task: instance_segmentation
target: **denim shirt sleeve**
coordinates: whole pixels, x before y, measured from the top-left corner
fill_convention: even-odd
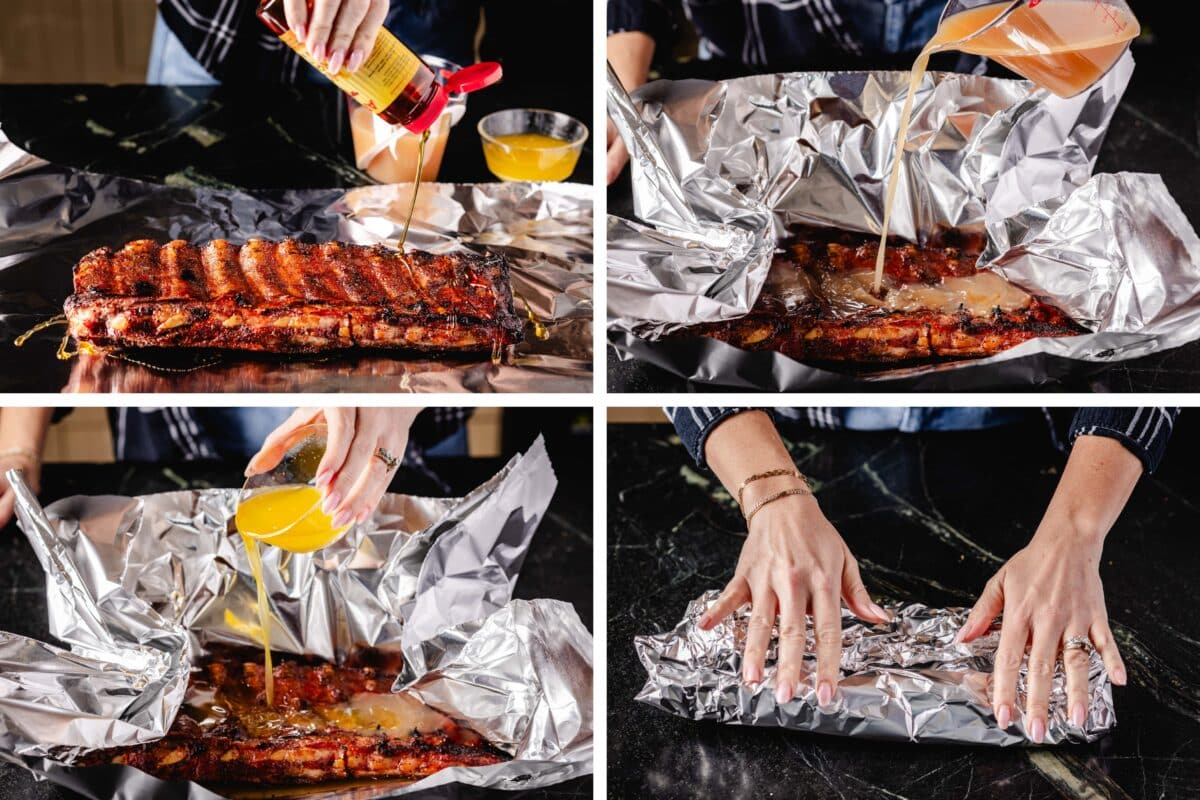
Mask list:
[[[1080,435],[1097,435],[1117,439],[1132,453],[1140,459],[1146,472],[1153,473],[1164,457],[1169,440],[1180,411],[1178,407],[1144,407],[1140,408],[1080,408],[1072,421],[1069,438],[1072,444]]]
[[[639,31],[649,35],[657,41],[662,40],[671,29],[671,15],[665,4],[665,0],[607,0],[607,34],[631,31]]]
[[[685,448],[700,467],[708,467],[704,454],[704,449],[708,436],[719,423],[731,416],[749,410],[761,410],[769,414],[769,409],[753,409],[746,407],[668,407],[664,409],[679,435]]]

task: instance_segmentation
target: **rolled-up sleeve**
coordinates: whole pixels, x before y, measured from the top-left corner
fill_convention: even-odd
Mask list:
[[[699,466],[708,467],[704,454],[704,450],[708,437],[718,424],[729,417],[742,412],[752,410],[762,410],[769,414],[768,409],[752,409],[748,407],[681,407],[664,407],[665,412],[671,421],[679,435],[685,448]]]
[[[1138,457],[1147,473],[1153,473],[1164,457],[1171,434],[1181,410],[1177,407],[1140,407],[1136,408],[1082,408],[1077,411],[1071,425],[1070,438],[1072,444],[1080,435],[1096,435],[1117,439],[1132,453]]]
[[[636,31],[648,34],[657,41],[662,39],[671,29],[671,15],[662,0],[610,0],[607,4],[607,34]]]

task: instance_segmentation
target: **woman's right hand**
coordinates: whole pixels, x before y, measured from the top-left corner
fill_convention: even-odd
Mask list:
[[[358,70],[372,50],[376,37],[386,18],[389,8],[389,0],[315,0],[310,11],[307,0],[285,0],[284,8],[289,27],[304,44],[306,48],[319,62],[326,62],[329,73],[336,73],[344,66],[351,74]]]
[[[22,470],[24,479],[29,488],[36,493],[40,490],[40,464],[38,459],[27,453],[10,453],[0,457],[0,530],[9,524],[14,514],[15,494],[4,474],[10,469],[16,468]]]
[[[653,38],[644,33],[633,31],[614,33],[607,38],[607,59],[628,93],[646,83],[655,47]],[[629,158],[629,154],[611,119],[607,124],[607,184],[614,183]]]
[[[760,682],[775,620],[779,616],[779,636],[776,682],[776,702],[787,703],[793,696],[802,674],[806,642],[807,614],[812,614],[817,662],[816,688],[820,705],[831,702],[838,682],[842,639],[840,597],[858,618],[882,623],[890,617],[872,600],[861,579],[857,562],[812,495],[791,495],[764,505],[754,516],[733,577],[712,607],[698,621],[702,629],[709,630],[748,601],[752,605],[743,658],[743,679],[748,683]],[[745,495],[747,509],[760,500],[754,493],[757,484],[750,484]]]

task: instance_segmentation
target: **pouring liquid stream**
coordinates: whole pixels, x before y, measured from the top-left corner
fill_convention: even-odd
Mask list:
[[[997,21],[1012,5],[1007,1],[964,10],[943,19],[934,35],[915,60],[900,118],[886,193],[880,242],[877,254],[873,292],[877,296],[882,293],[887,237],[916,91],[924,79],[930,56],[940,51],[955,50],[991,58],[1060,97],[1071,97],[1091,87],[1112,67],[1141,29],[1131,14],[1105,0],[1030,0]]]
[[[418,198],[424,164],[426,147],[427,142],[430,137],[430,130],[425,130],[421,135],[419,140],[415,175],[413,185],[413,192],[400,239],[399,246],[402,251],[405,244]]]
[[[263,573],[260,541],[264,541],[281,549],[298,553],[314,551],[335,541],[347,528],[334,528],[331,517],[320,509],[321,491],[310,485],[279,487],[248,497],[238,505],[235,517],[237,528],[245,543],[249,568],[256,584],[259,630],[265,653],[265,694],[268,707],[274,704],[273,666],[270,645],[270,631],[271,619]]]

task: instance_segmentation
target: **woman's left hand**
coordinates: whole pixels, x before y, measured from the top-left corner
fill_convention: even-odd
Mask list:
[[[260,450],[250,461],[246,469],[247,476],[269,470],[279,463],[286,451],[286,440],[294,429],[323,420],[328,428],[325,453],[318,467],[315,484],[325,493],[321,509],[331,516],[335,528],[364,521],[371,515],[386,491],[396,470],[375,454],[381,449],[398,460],[403,458],[408,442],[410,427],[421,408],[353,408],[300,408],[266,438]]]
[[[1141,463],[1115,439],[1096,436],[1078,437],[1056,492],[1032,540],[991,578],[956,639],[968,643],[987,632],[996,617],[1003,614],[999,647],[996,651],[993,678],[993,711],[1000,728],[1007,728],[1014,717],[1017,677],[1028,647],[1026,698],[1027,730],[1031,740],[1039,744],[1046,734],[1049,697],[1058,656],[1062,655],[1066,676],[1068,719],[1079,728],[1087,722],[1089,653],[1086,649],[1063,649],[1068,640],[1078,637],[1089,641],[1100,654],[1109,677],[1118,687],[1127,684],[1126,671],[1109,625],[1099,567],[1104,539],[1124,506],[1142,470]]]

